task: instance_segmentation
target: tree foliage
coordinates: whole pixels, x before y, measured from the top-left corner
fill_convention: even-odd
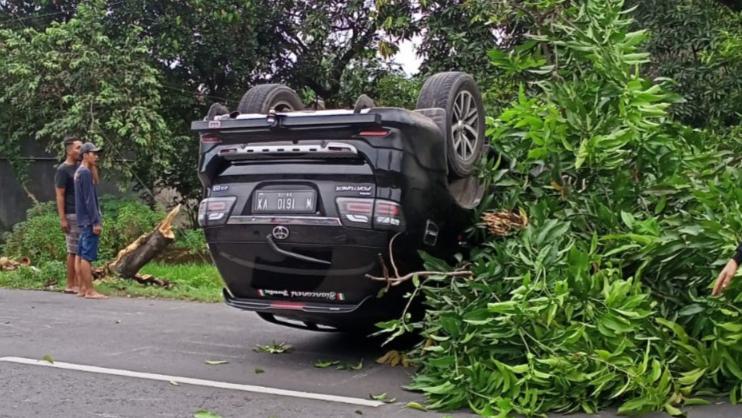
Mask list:
[[[107,95],[117,97],[116,101],[106,100],[111,112],[127,113],[132,106],[125,99],[149,98],[136,104],[146,111],[146,118],[162,118],[156,123],[149,121],[149,126],[158,130],[159,141],[146,141],[149,148],[136,153],[141,168],[137,174],[147,184],[175,187],[184,198],[197,198],[201,192],[195,172],[198,144],[190,134],[190,122],[203,117],[211,103],[220,102],[234,109],[245,91],[255,84],[267,82],[285,83],[312,96],[321,96],[329,106],[351,106],[360,93],[375,93],[378,86],[399,74],[398,70],[383,63],[382,57],[395,53],[396,45],[382,41],[381,26],[405,37],[409,2],[378,1],[375,5],[364,1],[334,1],[313,2],[248,0],[126,1],[111,0],[44,2],[9,0],[0,4],[0,25],[6,38],[17,45],[4,52],[4,78],[18,91],[26,92],[27,101],[8,101],[0,121],[0,126],[16,138],[38,138],[48,144],[61,139],[60,134],[72,128],[86,133],[91,129],[81,122],[49,123],[55,130],[40,132],[39,121],[70,111],[71,102],[62,102],[62,92],[72,99],[78,95],[56,89],[45,93],[51,101],[33,89],[32,73],[40,73],[45,54],[53,56],[57,67],[69,67],[78,53],[89,53],[85,71],[76,71],[74,76],[78,83],[88,83],[86,103],[99,97],[103,83],[119,86],[122,74],[104,68],[130,62],[146,73],[124,77],[129,85]],[[63,42],[78,49],[56,54],[54,42]],[[99,129],[95,137],[118,144],[118,139]],[[151,159],[149,151],[166,151],[164,160]],[[25,66],[26,81],[18,81],[19,67]],[[18,140],[13,140],[14,148],[6,150],[10,156],[17,150]],[[67,77],[71,72],[57,72],[57,79]],[[147,135],[136,134],[142,144]],[[90,23],[82,29],[80,22]]]
[[[636,26],[649,30],[652,34],[647,46],[653,57],[645,72],[650,77],[668,77],[677,84],[673,88],[684,96],[685,102],[674,105],[670,112],[679,120],[694,127],[706,127],[723,128],[739,124],[742,105],[742,61],[739,54],[742,38],[742,13],[732,8],[734,2],[723,3],[716,0],[653,0],[632,2],[637,5]]]
[[[2,152],[18,165],[21,143],[30,140],[40,141],[50,150],[56,150],[62,138],[69,133],[81,135],[106,149],[109,158],[103,163],[111,167],[115,158],[119,165],[133,152],[141,158],[155,164],[124,163],[120,175],[146,174],[150,168],[167,164],[166,154],[170,151],[170,131],[164,118],[158,111],[162,105],[159,74],[149,61],[150,39],[141,35],[141,28],[132,27],[125,38],[112,38],[107,36],[102,23],[106,14],[105,2],[93,1],[79,6],[75,17],[63,23],[53,23],[42,31],[30,28],[21,31],[5,29],[0,30],[0,82],[4,87],[0,96],[0,118],[4,139],[0,145]]]
[[[385,324],[383,331],[393,336],[416,329],[426,338],[412,353],[420,368],[411,387],[427,394],[432,408],[453,409],[467,406],[483,416],[540,415],[550,412],[596,411],[615,404],[626,415],[659,409],[680,416],[682,406],[703,402],[698,395],[728,393],[735,401],[742,391],[742,321],[742,296],[738,282],[723,300],[706,297],[717,267],[725,262],[740,237],[742,205],[739,132],[726,137],[686,127],[672,120],[668,109],[679,100],[668,83],[657,84],[643,77],[640,70],[652,57],[641,49],[650,33],[632,27],[631,15],[619,0],[591,0],[574,3],[546,1],[530,2],[530,13],[555,17],[531,29],[528,40],[509,51],[492,51],[492,63],[509,78],[522,80],[516,100],[488,123],[493,145],[510,163],[489,165],[482,174],[496,186],[488,206],[527,213],[530,224],[521,232],[488,240],[463,261],[476,275],[470,280],[433,277],[417,285],[411,296],[424,295],[428,309],[422,321],[414,322],[408,315]],[[427,258],[429,270],[451,269],[441,261]]]

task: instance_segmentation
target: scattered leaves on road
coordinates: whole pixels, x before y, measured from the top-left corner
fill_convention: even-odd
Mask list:
[[[373,394],[369,394],[370,398],[374,400],[379,401],[386,403],[392,403],[396,402],[396,398],[389,398],[387,393],[382,393],[380,394],[375,395]]]
[[[206,410],[199,410],[192,416],[195,418],[222,418],[221,416],[213,412]]]
[[[265,372],[262,368],[255,368],[254,370],[255,374],[261,374]]]
[[[363,367],[363,359],[362,359],[357,363],[356,364],[350,363],[341,363],[337,368],[341,370],[361,370]]]
[[[54,364],[54,360],[52,356],[48,354],[47,354],[42,357],[42,361],[45,361],[51,364]]]
[[[405,406],[408,408],[423,411],[427,411],[427,408],[421,404],[413,401],[414,402],[408,402]]]
[[[361,370],[363,367],[363,359],[359,359],[361,360],[357,363],[342,362],[338,360],[317,360],[313,365],[317,368],[328,368],[334,366],[338,370]]]
[[[221,365],[229,363],[227,362],[229,361],[221,360],[206,360],[205,363],[209,365]]]
[[[314,363],[314,367],[319,368],[326,368],[337,365],[340,363],[338,360],[318,360]]]
[[[284,343],[276,343],[275,340],[272,344],[264,345],[257,345],[254,351],[272,354],[276,354],[287,353],[293,350],[293,348],[291,345]]]
[[[406,368],[411,366],[411,362],[405,354],[400,352],[396,350],[390,350],[376,360],[378,364],[388,365],[392,367],[399,365]]]

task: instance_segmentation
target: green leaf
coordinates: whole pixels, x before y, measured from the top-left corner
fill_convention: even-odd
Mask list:
[[[701,369],[694,369],[694,370],[682,373],[680,378],[677,379],[679,383],[684,386],[688,386],[693,385],[705,374],[706,370],[705,368]]]
[[[686,306],[679,311],[678,312],[678,316],[692,316],[700,313],[704,311],[704,307],[698,304],[693,303],[695,304],[690,304]]]
[[[669,403],[665,403],[664,408],[665,412],[672,416],[683,416],[685,415],[682,410],[679,409],[673,406]]]
[[[636,398],[625,401],[622,405],[619,406],[618,411],[619,414],[635,414],[641,412],[647,411],[651,405],[651,401],[649,399],[641,398]]]
[[[353,364],[350,368],[353,370],[361,370],[363,367],[363,360],[362,358],[359,362],[354,365]]]
[[[272,354],[279,354],[292,352],[293,348],[291,345],[284,343],[279,343],[273,342],[272,344],[264,345],[256,345],[255,352],[267,353]]]
[[[412,402],[408,402],[405,406],[407,408],[413,409],[421,411],[427,411],[427,408],[421,404],[417,402],[411,401]]]
[[[709,401],[704,399],[698,398],[685,399],[684,404],[686,406],[709,405],[710,403]]]
[[[332,366],[334,366],[340,363],[340,361],[334,360],[318,360],[314,362],[313,366],[317,368],[328,368]]]
[[[192,416],[195,418],[222,418],[221,416],[215,413],[208,410],[203,410],[203,409],[198,411]]]
[[[385,403],[392,403],[396,402],[396,398],[389,398],[387,393],[382,393],[380,394],[369,394],[369,397],[374,400],[381,401]]]

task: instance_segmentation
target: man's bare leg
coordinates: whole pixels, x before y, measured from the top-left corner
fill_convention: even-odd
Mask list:
[[[82,280],[82,275],[81,270],[82,268],[81,263],[81,259],[78,255],[75,258],[75,270],[76,276],[77,292],[79,296],[81,294]]]
[[[79,289],[77,270],[77,261],[78,257],[74,254],[68,254],[67,259],[67,284],[64,290],[64,293],[78,293]]]
[[[97,292],[94,288],[92,282],[92,270],[90,262],[84,259],[80,258],[80,267],[79,271],[80,287],[79,296],[89,299],[106,299],[106,296]]]

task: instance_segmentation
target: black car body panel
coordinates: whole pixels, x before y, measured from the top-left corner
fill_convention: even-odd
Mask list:
[[[378,320],[391,315],[399,308],[404,287],[393,288],[384,298],[376,298],[384,283],[369,279],[366,275],[383,276],[391,266],[389,254],[390,241],[396,236],[393,249],[397,268],[403,274],[421,267],[418,249],[447,258],[454,252],[462,226],[468,222],[469,210],[456,202],[451,193],[446,160],[445,138],[435,117],[441,109],[421,112],[395,108],[373,108],[360,113],[345,111],[308,112],[261,115],[233,115],[210,121],[194,121],[191,128],[200,134],[199,178],[204,188],[204,197],[218,201],[213,212],[206,204],[199,216],[212,257],[225,283],[225,300],[231,306],[339,328],[355,323]],[[472,193],[481,195],[481,187],[472,182]]]

